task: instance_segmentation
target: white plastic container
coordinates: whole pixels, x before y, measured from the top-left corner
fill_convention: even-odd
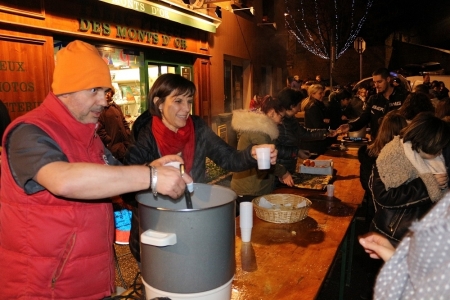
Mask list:
[[[144,283],[145,289],[146,299],[148,300],[160,297],[162,298],[165,297],[169,298],[172,300],[184,300],[188,299],[199,300],[227,300],[231,299],[231,294],[232,292],[231,287],[234,276],[230,281],[219,287],[212,290],[198,293],[188,293],[184,294],[176,293],[172,293],[159,290],[150,286],[143,280],[143,285]]]
[[[300,165],[299,173],[313,174],[328,175],[333,175],[333,161],[331,160],[311,160],[314,161],[315,165],[314,167],[309,167],[304,165]]]

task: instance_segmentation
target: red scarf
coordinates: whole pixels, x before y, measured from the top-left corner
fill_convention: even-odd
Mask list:
[[[190,174],[193,164],[195,145],[195,135],[193,123],[191,117],[188,117],[186,124],[184,127],[178,129],[176,133],[165,126],[160,118],[156,116],[153,116],[152,121],[152,132],[155,138],[161,155],[163,156],[181,153],[181,157],[183,158],[185,166],[185,171]]]

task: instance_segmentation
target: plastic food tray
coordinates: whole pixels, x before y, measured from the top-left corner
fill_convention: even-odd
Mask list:
[[[313,174],[328,175],[332,175],[333,173],[333,161],[331,160],[311,160],[314,161],[315,165],[314,167],[309,167],[302,164],[301,164],[299,169],[299,173]]]

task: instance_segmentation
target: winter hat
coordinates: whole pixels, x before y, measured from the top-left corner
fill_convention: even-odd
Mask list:
[[[98,87],[109,88],[113,89],[111,81],[111,77],[109,68],[95,47],[87,43],[77,40],[75,40],[59,51],[56,55],[55,69],[54,70],[52,88],[54,94],[59,95]]]

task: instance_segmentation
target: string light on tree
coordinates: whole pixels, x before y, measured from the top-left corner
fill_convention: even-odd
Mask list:
[[[358,35],[367,17],[369,10],[373,3],[373,0],[364,1],[348,0],[285,0],[286,13],[285,14],[285,21],[286,27],[290,32],[303,47],[312,53],[324,59],[330,59],[332,46],[336,48],[335,55],[336,60],[351,46]]]

